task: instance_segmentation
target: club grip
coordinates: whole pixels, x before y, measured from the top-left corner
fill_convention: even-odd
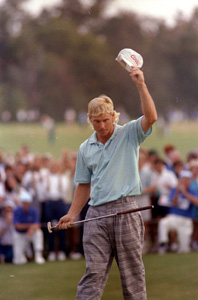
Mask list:
[[[140,211],[154,208],[154,206],[152,205],[148,206],[140,207],[139,208],[127,210],[126,211],[118,212],[117,215],[127,214],[128,213],[132,213]]]

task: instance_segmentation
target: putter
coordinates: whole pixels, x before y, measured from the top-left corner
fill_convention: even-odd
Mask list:
[[[154,206],[152,205],[149,206],[141,207],[140,208],[132,209],[124,211],[123,211],[116,213],[106,215],[93,218],[90,218],[83,220],[70,223],[70,225],[74,225],[81,224],[87,222],[93,221],[116,216],[124,214],[137,212],[140,211],[154,208]],[[48,221],[47,226],[49,233],[52,233],[54,231],[60,230],[56,224],[56,226],[52,226],[50,221],[49,223]]]

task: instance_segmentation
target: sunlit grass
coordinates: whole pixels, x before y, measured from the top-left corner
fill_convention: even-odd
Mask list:
[[[84,272],[85,264],[85,260],[75,261],[68,260],[64,262],[59,262],[47,263],[43,265],[37,265],[33,263],[29,263],[23,266],[5,265],[0,265],[0,276],[1,288],[0,299],[3,300],[55,300],[74,300],[76,292],[77,285]],[[147,290],[148,300],[193,300],[197,299],[197,286],[198,270],[197,253],[184,254],[148,255],[143,256],[146,272]],[[102,300],[118,300],[122,299],[122,293],[118,269],[115,262],[112,267]]]
[[[54,140],[50,142],[48,139],[47,131],[39,124],[20,124],[12,123],[5,125],[0,124],[0,149],[10,153],[16,153],[23,144],[29,145],[31,151],[35,153],[44,153],[48,152],[56,157],[60,157],[63,149],[68,149],[73,151],[77,151],[81,143],[93,133],[89,125],[82,126],[78,125],[68,126],[64,123],[58,123],[56,126]],[[169,144],[174,144],[181,152],[183,159],[185,159],[187,153],[193,149],[197,149],[198,147],[197,139],[198,133],[198,122],[185,122],[181,123],[173,124],[170,129],[170,134],[164,135],[158,131],[155,124],[153,128],[153,132],[150,137],[146,139],[142,146],[148,149],[157,149],[161,155],[164,155],[163,150],[164,145]]]

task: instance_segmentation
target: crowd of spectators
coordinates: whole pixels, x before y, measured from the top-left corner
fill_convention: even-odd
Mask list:
[[[139,163],[140,175],[143,189],[142,194],[136,199],[140,206],[153,204],[154,208],[150,211],[146,211],[142,213],[145,224],[145,240],[143,252],[156,252],[162,254],[168,251],[181,252],[198,251],[198,150],[191,151],[187,154],[185,159],[182,159],[180,151],[173,145],[166,145],[164,148],[164,154],[163,158],[154,150],[148,151],[144,149],[140,149]]]
[[[39,264],[43,264],[46,260],[50,261],[70,259],[79,259],[83,256],[82,237],[82,226],[71,228],[67,230],[61,230],[51,234],[47,231],[47,222],[51,221],[53,226],[67,212],[71,204],[75,187],[74,176],[77,153],[65,150],[60,159],[53,158],[50,154],[40,155],[31,153],[27,146],[22,146],[14,157],[0,152],[0,263],[11,262],[15,264],[22,264],[33,260]],[[154,209],[141,212],[145,225],[145,239],[143,253],[158,253],[162,254],[168,251],[181,252],[198,251],[198,150],[187,153],[186,158],[182,159],[179,149],[172,145],[165,145],[163,158],[155,149],[149,150],[140,147],[139,160],[139,167],[142,186],[142,195],[137,197],[138,206],[154,205]],[[88,203],[78,218],[84,219]]]
[[[50,221],[54,224],[67,212],[71,204],[75,187],[73,179],[77,155],[74,152],[64,151],[60,159],[55,159],[50,154],[40,155],[31,154],[27,146],[23,146],[16,155],[16,157],[6,155],[1,153],[0,158],[0,174],[1,178],[0,185],[0,256],[1,262],[12,262],[16,264],[22,264],[30,260],[34,259],[36,263],[44,263],[46,259],[50,261],[60,260],[61,261],[65,260],[68,256],[72,259],[77,259],[81,258],[83,254],[82,241],[82,227],[74,227],[67,230],[60,230],[53,234],[49,234],[47,227],[47,222]],[[87,208],[86,206],[79,218],[83,218]]]

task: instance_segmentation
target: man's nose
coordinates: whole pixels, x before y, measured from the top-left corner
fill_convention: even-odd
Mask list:
[[[105,123],[103,122],[100,123],[100,127],[102,130],[105,126]]]

